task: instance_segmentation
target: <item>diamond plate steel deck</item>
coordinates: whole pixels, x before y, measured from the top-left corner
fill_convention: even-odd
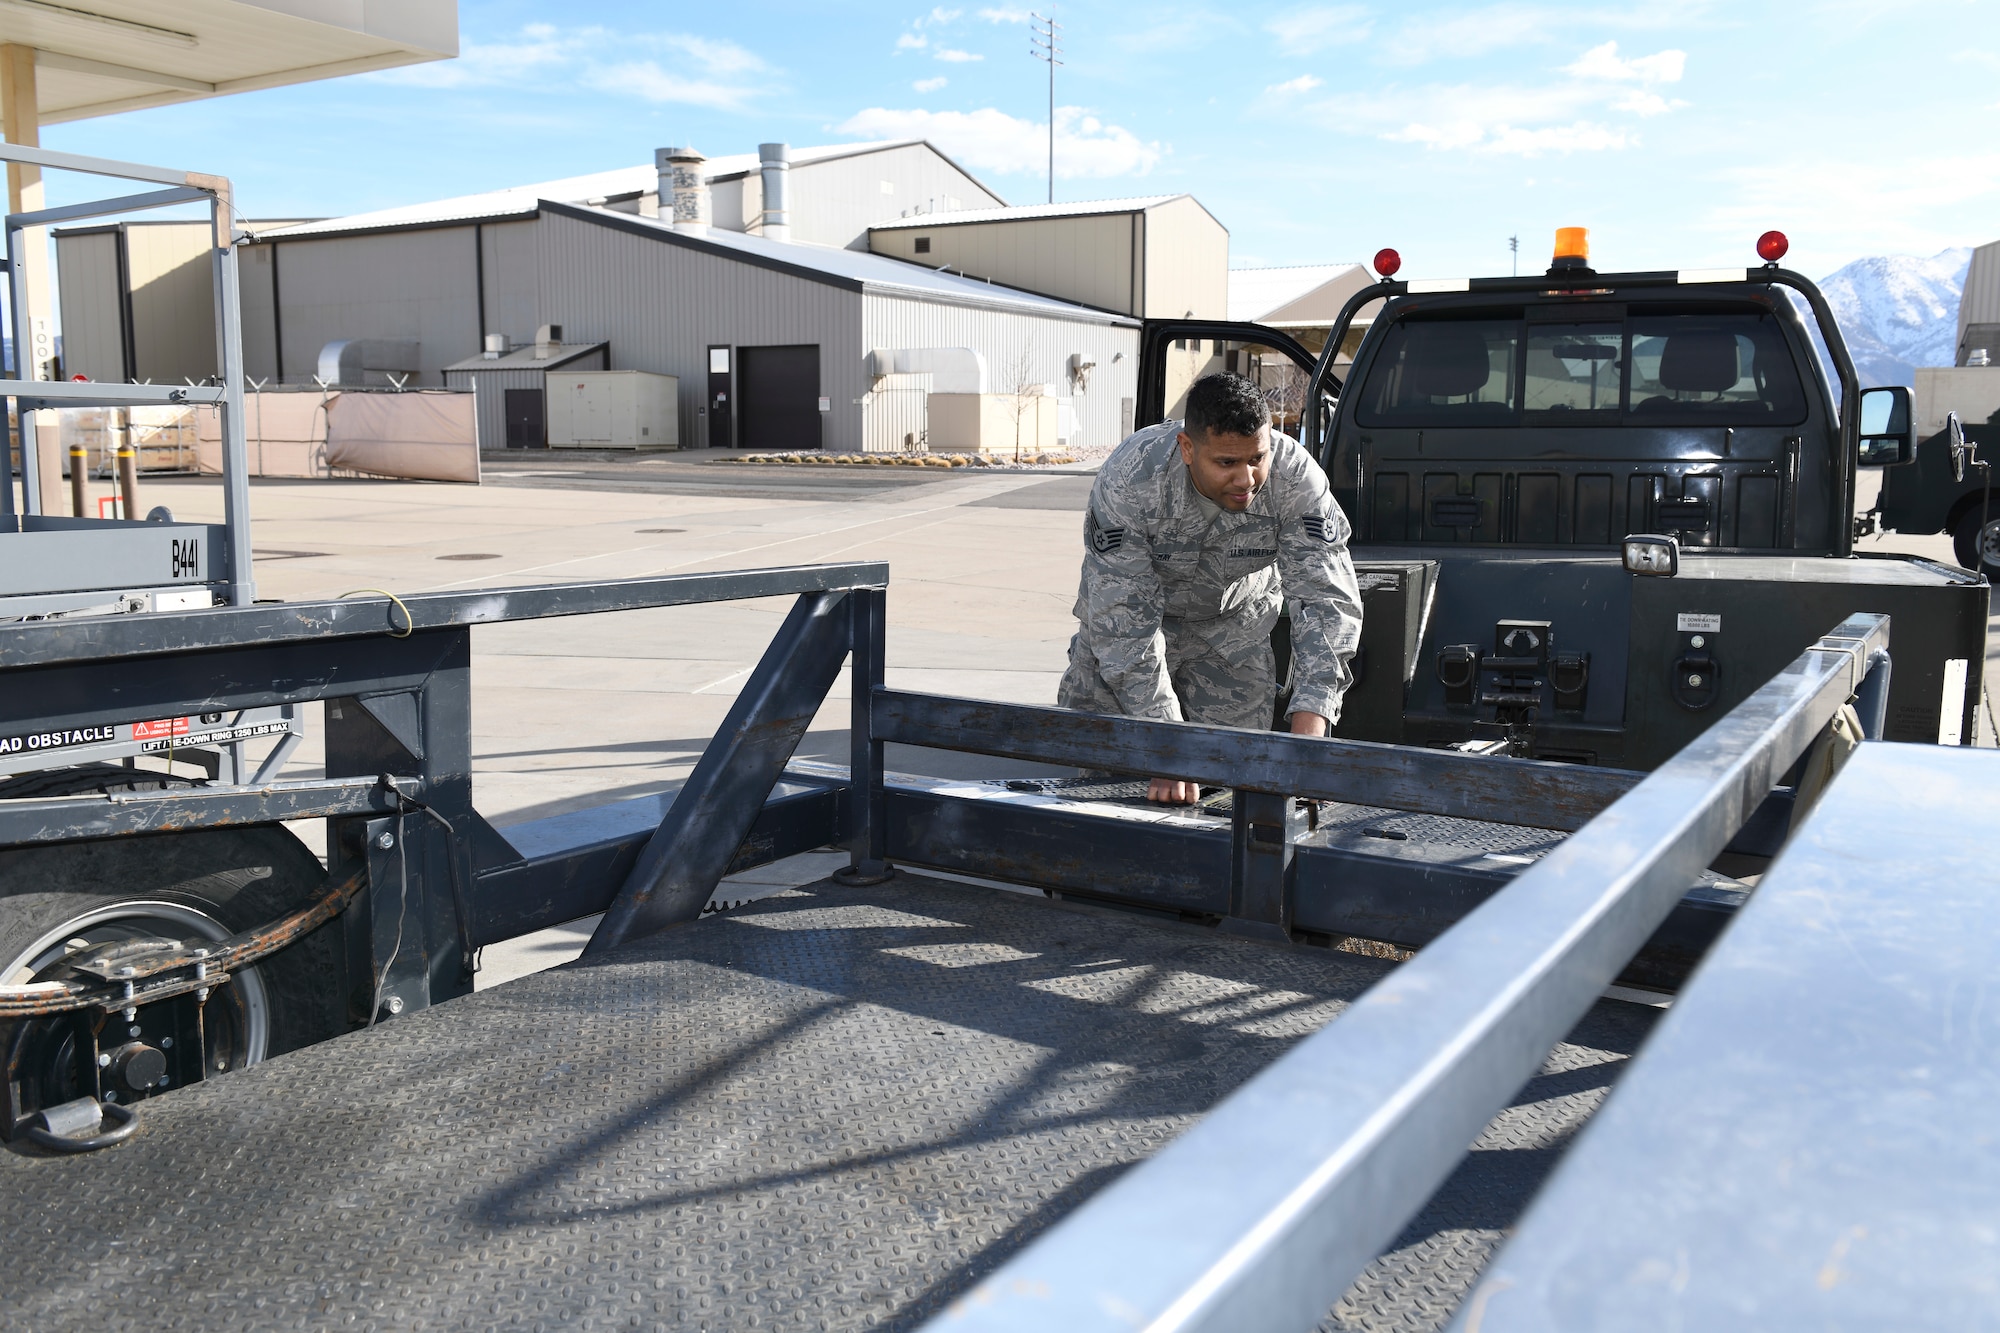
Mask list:
[[[1271,946],[908,875],[869,890],[813,885],[632,944],[599,960],[540,974],[147,1103],[144,1131],[120,1148],[67,1160],[0,1153],[0,1203],[9,1222],[0,1300],[10,1326],[55,1329],[360,1328],[900,1329],[913,1327],[1130,1163],[1153,1150],[1394,965],[1335,951]],[[1468,1160],[1321,1326],[1330,1331],[1440,1328],[1527,1197],[1652,1024],[1653,1010],[1602,1002],[1482,1137]]]

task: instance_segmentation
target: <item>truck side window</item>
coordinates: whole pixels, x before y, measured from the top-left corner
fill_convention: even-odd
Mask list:
[[[1633,418],[1659,424],[1791,425],[1805,420],[1806,401],[1798,370],[1773,317],[1767,315],[1635,316],[1629,322],[1631,345],[1628,410]]]
[[[1515,361],[1521,325],[1515,320],[1406,320],[1391,328],[1382,351],[1374,358],[1369,381],[1362,397],[1359,418],[1363,425],[1464,425],[1511,424],[1517,417]]]

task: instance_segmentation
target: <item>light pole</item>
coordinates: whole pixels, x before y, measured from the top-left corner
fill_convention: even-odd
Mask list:
[[[1055,146],[1055,68],[1063,63],[1059,58],[1063,52],[1060,46],[1061,25],[1050,16],[1042,16],[1031,12],[1031,56],[1047,63],[1049,67],[1049,99],[1048,202],[1053,203],[1054,156]]]

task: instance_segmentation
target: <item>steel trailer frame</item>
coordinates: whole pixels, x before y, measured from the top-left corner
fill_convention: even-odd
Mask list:
[[[378,1018],[376,995],[403,1013],[467,993],[480,947],[602,911],[590,952],[698,916],[723,875],[831,843],[846,846],[855,883],[883,877],[895,861],[975,874],[1279,941],[1359,936],[1411,947],[1431,944],[1506,889],[1526,864],[1548,859],[1664,779],[1570,765],[1122,718],[892,691],[882,685],[887,565],[867,562],[461,592],[0,625],[0,729],[97,727],[174,711],[325,707],[326,777],[103,796],[0,800],[0,847],[316,818],[329,820],[329,884],[366,880],[344,917],[354,1024]],[[478,624],[786,595],[797,601],[685,785],[669,799],[643,798],[535,822],[521,847],[478,814],[471,797],[470,633]],[[1718,935],[1744,894],[1701,872],[1722,846],[1770,856],[1789,826],[1788,792],[1773,787],[1828,711],[1813,714],[1759,751],[1771,762],[1741,782],[1716,847],[1672,862],[1672,889],[1655,887],[1644,930],[1611,968],[1628,982],[1672,989]],[[1068,801],[1033,781],[978,790],[885,773],[882,747],[890,741],[1060,763],[1179,774],[1235,791],[1230,818],[1157,816]],[[789,761],[845,661],[852,675],[853,725],[850,769]],[[1365,826],[1404,817],[1476,823],[1526,840],[1520,856],[1437,855],[1419,839]],[[1853,675],[1876,730],[1887,677],[1886,617],[1829,638],[1878,663]],[[196,960],[165,954],[145,969],[144,983],[180,987]],[[1344,827],[1315,829],[1314,800],[1359,814]],[[1707,749],[1742,743],[1734,731]]]

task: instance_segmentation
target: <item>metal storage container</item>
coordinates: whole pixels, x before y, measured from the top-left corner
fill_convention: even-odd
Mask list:
[[[661,449],[678,449],[678,377],[631,370],[566,372],[552,369],[545,378],[547,437],[550,447]]]

